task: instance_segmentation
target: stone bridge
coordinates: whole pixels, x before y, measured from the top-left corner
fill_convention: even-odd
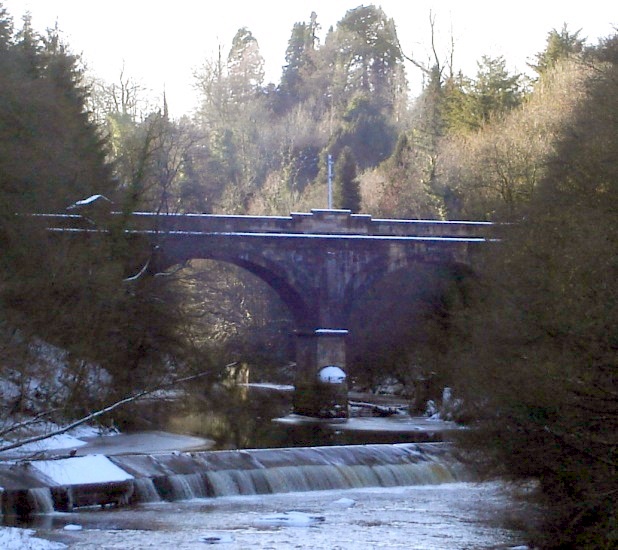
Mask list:
[[[296,375],[295,412],[311,416],[347,416],[346,398],[332,396],[328,387],[320,382],[318,374],[323,367],[336,366],[345,371],[345,342],[348,331],[349,316],[354,302],[382,277],[395,271],[410,269],[418,262],[468,264],[472,253],[489,240],[490,223],[481,222],[398,220],[372,219],[370,215],[354,214],[347,210],[312,210],[312,213],[293,213],[289,216],[273,217],[193,214],[164,214],[141,212],[130,214],[125,221],[125,232],[148,237],[156,250],[151,269],[161,270],[196,258],[229,262],[249,271],[270,285],[287,305],[295,323],[297,371]],[[99,201],[77,203],[80,213],[59,216],[49,215],[46,224],[51,231],[100,232],[118,213],[109,212]]]

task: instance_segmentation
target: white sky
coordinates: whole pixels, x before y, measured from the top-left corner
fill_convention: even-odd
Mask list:
[[[57,24],[74,52],[82,54],[90,71],[109,82],[118,82],[123,65],[125,75],[141,83],[159,98],[165,88],[171,113],[176,117],[193,107],[196,96],[193,86],[193,71],[208,58],[213,58],[220,43],[226,56],[237,29],[247,26],[257,39],[266,62],[267,80],[279,82],[287,45],[294,22],[309,20],[311,12],[316,11],[323,34],[345,15],[346,11],[363,4],[362,0],[225,0],[210,2],[203,0],[1,0],[19,28],[23,12],[30,11],[35,29],[42,31]],[[618,13],[613,2],[606,0],[571,1],[522,0],[506,3],[483,0],[376,0],[387,15],[395,20],[400,40],[405,53],[423,61],[429,57],[429,13],[435,13],[439,54],[447,56],[451,32],[455,41],[455,66],[469,76],[475,76],[477,61],[484,55],[505,57],[510,70],[526,71],[526,62],[543,49],[548,32],[567,23],[571,32],[582,29],[581,35],[592,43],[613,33],[618,25]],[[421,76],[417,68],[408,67],[408,76],[413,94],[420,90]]]

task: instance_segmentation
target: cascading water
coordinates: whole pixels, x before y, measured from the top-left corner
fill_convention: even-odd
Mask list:
[[[33,504],[33,508],[39,511],[39,513],[52,513],[54,510],[54,504],[51,493],[50,489],[47,487],[42,487],[40,488],[33,488],[28,490],[28,494],[31,499]]]
[[[161,500],[161,498],[156,488],[152,479],[148,478],[136,478],[134,482],[134,492],[132,498],[133,501],[138,502],[157,502]]]
[[[91,483],[66,481],[68,473],[74,470],[77,457],[10,467],[12,489],[5,488],[2,494],[2,508],[5,514],[43,514],[58,510],[67,511],[84,506],[168,501],[235,496],[414,485],[425,485],[468,480],[470,476],[462,464],[453,457],[446,443],[408,443],[389,445],[376,444],[366,445],[217,451],[144,455],[97,456],[97,465],[111,471],[114,477]],[[19,485],[20,470],[27,485]],[[9,473],[0,471],[0,479]]]
[[[451,456],[444,444],[400,444],[396,445],[378,445],[204,452],[181,455],[160,455],[148,457],[148,461],[120,456],[112,459],[116,465],[135,476],[137,480],[153,476],[157,495],[139,490],[133,497],[132,501],[145,502],[157,497],[169,500],[184,500],[193,498],[218,497],[372,487],[390,487],[406,485],[433,484],[465,480],[469,477],[464,467]],[[169,472],[164,477],[159,474],[164,471]]]

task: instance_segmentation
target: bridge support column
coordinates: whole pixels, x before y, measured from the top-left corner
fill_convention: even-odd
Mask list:
[[[320,379],[320,371],[325,367],[337,367],[345,372],[346,358],[345,341],[348,331],[343,329],[319,329],[311,331],[297,331],[296,336],[296,360],[297,366],[294,399],[294,413],[319,418],[334,418],[347,419],[348,413],[347,384],[346,380],[334,381],[328,381]]]

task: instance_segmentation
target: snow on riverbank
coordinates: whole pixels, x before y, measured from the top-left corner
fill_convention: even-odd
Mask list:
[[[30,529],[23,529],[8,527],[0,527],[0,547],[4,550],[58,550],[68,548],[65,544],[46,540],[34,537],[34,530]]]
[[[116,435],[116,430],[104,430],[83,424],[65,433],[58,433],[37,441],[33,441],[20,446],[0,453],[0,460],[24,459],[35,456],[50,456],[62,450],[72,451],[88,445],[88,440],[93,438]],[[0,447],[20,440],[24,441],[33,438],[55,433],[62,430],[60,425],[50,422],[33,422],[32,426],[18,430],[12,435],[11,439],[0,439]],[[29,420],[21,418],[18,422],[26,422]]]
[[[31,465],[59,484],[74,484],[124,480],[132,477],[109,461],[106,457],[99,454],[88,454],[94,451],[107,454],[113,454],[137,450],[143,452],[157,452],[202,446],[211,443],[205,439],[161,432],[154,432],[125,435],[107,432],[103,436],[98,429],[85,426],[72,431],[73,435],[63,434],[30,444],[10,452],[13,459],[30,456],[37,453],[54,454],[59,451],[74,449],[86,456],[77,456],[60,460],[51,460],[31,461]],[[37,538],[34,530],[9,527],[0,527],[0,550],[58,550],[68,548],[65,544]],[[8,457],[8,451],[1,456],[5,461]]]

